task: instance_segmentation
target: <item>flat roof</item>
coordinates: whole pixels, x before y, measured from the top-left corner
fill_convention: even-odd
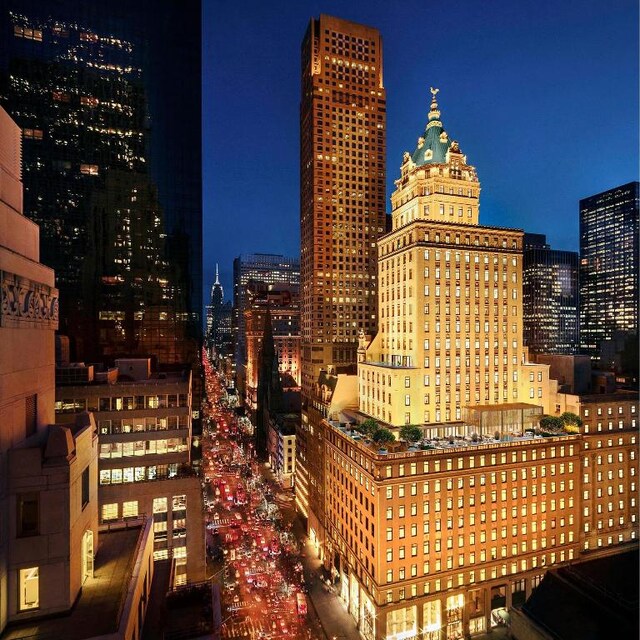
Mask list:
[[[122,603],[127,596],[131,575],[131,570],[135,563],[135,557],[138,550],[138,541],[142,535],[143,527],[135,527],[121,530],[99,532],[99,546],[95,559],[93,578],[87,578],[82,588],[81,594],[71,612],[39,620],[32,620],[7,627],[2,635],[2,640],[15,640],[26,637],[41,638],[58,638],[68,640],[78,640],[115,633],[119,627]]]

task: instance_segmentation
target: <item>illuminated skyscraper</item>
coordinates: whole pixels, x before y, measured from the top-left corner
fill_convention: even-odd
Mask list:
[[[379,330],[358,367],[360,411],[382,422],[396,427],[406,424],[440,424],[443,428],[471,417],[464,412],[468,408],[533,401],[548,408],[548,371],[526,363],[522,340],[522,230],[479,225],[480,181],[457,142],[443,128],[436,96],[438,90],[434,88],[427,123],[413,153],[405,152],[392,201],[393,229],[379,241]],[[526,384],[529,376],[537,384],[537,389]]]
[[[200,23],[200,1],[194,0],[178,5],[164,0],[151,11],[141,3],[116,0],[107,4],[62,0],[46,10],[35,0],[9,0],[0,17],[0,101],[22,129],[24,153],[25,214],[41,226],[42,261],[55,269],[61,300],[61,331],[70,334],[74,358],[83,359],[140,353],[155,355],[160,362],[172,363],[190,360],[196,352],[200,329],[201,300]],[[189,121],[190,127],[176,127],[179,121]]]
[[[640,194],[638,182],[631,182],[580,201],[580,346],[583,352],[599,359],[602,343],[621,336],[634,338],[637,350],[639,301],[639,274],[638,251]]]
[[[523,270],[523,317],[524,343],[532,353],[574,354],[578,345],[578,290],[579,258],[576,252],[551,249],[544,235],[526,233],[524,237]]]
[[[217,356],[231,356],[233,348],[232,319],[233,310],[231,301],[224,302],[224,291],[222,285],[219,280],[218,265],[216,263],[216,278],[211,288],[210,297],[210,302],[206,309],[206,337],[208,345],[215,349]]]
[[[302,426],[298,435],[296,497],[301,514],[309,517],[309,531],[314,534],[322,521],[323,463],[321,443],[309,435],[318,416],[311,415],[310,394],[323,366],[354,367],[357,358],[358,332],[373,333],[377,325],[377,242],[385,227],[386,96],[383,81],[382,39],[377,29],[322,14],[318,19],[312,19],[302,42],[302,72],[300,118],[301,152],[300,160],[302,351]]]

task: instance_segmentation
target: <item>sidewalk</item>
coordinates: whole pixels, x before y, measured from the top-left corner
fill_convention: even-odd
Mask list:
[[[328,640],[360,640],[360,636],[354,620],[348,613],[345,606],[335,593],[331,593],[325,590],[320,578],[321,562],[316,556],[315,551],[311,543],[307,542],[304,548],[303,564],[305,580],[309,588],[309,598]],[[296,531],[298,539],[302,539],[298,531]],[[300,521],[295,521],[293,529],[298,529],[295,524]],[[310,578],[313,573],[314,577]]]
[[[361,640],[355,622],[338,596],[325,590],[320,578],[321,572],[321,562],[317,557],[313,546],[308,542],[300,520],[297,516],[294,502],[290,501],[286,504],[279,505],[284,521],[292,524],[294,535],[301,544],[303,551],[302,563],[305,582],[309,590],[307,597],[320,624],[326,640]],[[261,473],[268,480],[274,483],[274,478],[270,469],[264,465],[260,465]],[[276,493],[282,493],[281,489]]]

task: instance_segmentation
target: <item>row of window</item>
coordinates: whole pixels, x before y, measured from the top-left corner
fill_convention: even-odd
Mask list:
[[[164,465],[153,465],[147,466],[127,467],[119,469],[108,469],[100,470],[99,479],[101,485],[119,484],[135,482],[141,482],[153,480],[169,479],[178,475],[178,463]]]
[[[186,414],[182,416],[148,417],[133,418],[118,420],[98,420],[99,433],[102,435],[109,435],[139,432],[146,432],[166,430],[185,429],[189,429],[189,418]]]
[[[150,440],[126,442],[116,442],[100,444],[100,450],[99,455],[101,459],[112,459],[133,456],[156,455],[161,454],[186,452],[188,449],[187,438],[171,438],[169,439]]]
[[[156,409],[188,407],[188,394],[169,394],[167,395],[128,396],[118,397],[96,397],[58,400],[55,404],[55,412],[77,412],[86,410],[91,411],[119,411],[149,409]]]

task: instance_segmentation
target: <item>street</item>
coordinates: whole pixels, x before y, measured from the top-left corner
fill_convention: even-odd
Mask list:
[[[298,640],[317,640],[325,637],[313,610],[308,605],[302,560],[302,546],[293,532],[293,493],[279,488],[266,469],[254,459],[252,438],[246,425],[240,424],[235,412],[223,402],[227,392],[205,356],[204,363],[207,399],[204,409],[203,449],[203,495],[205,507],[206,539],[208,574],[221,585],[222,605],[222,622],[221,637],[226,639],[249,638],[257,640],[287,638]]]

